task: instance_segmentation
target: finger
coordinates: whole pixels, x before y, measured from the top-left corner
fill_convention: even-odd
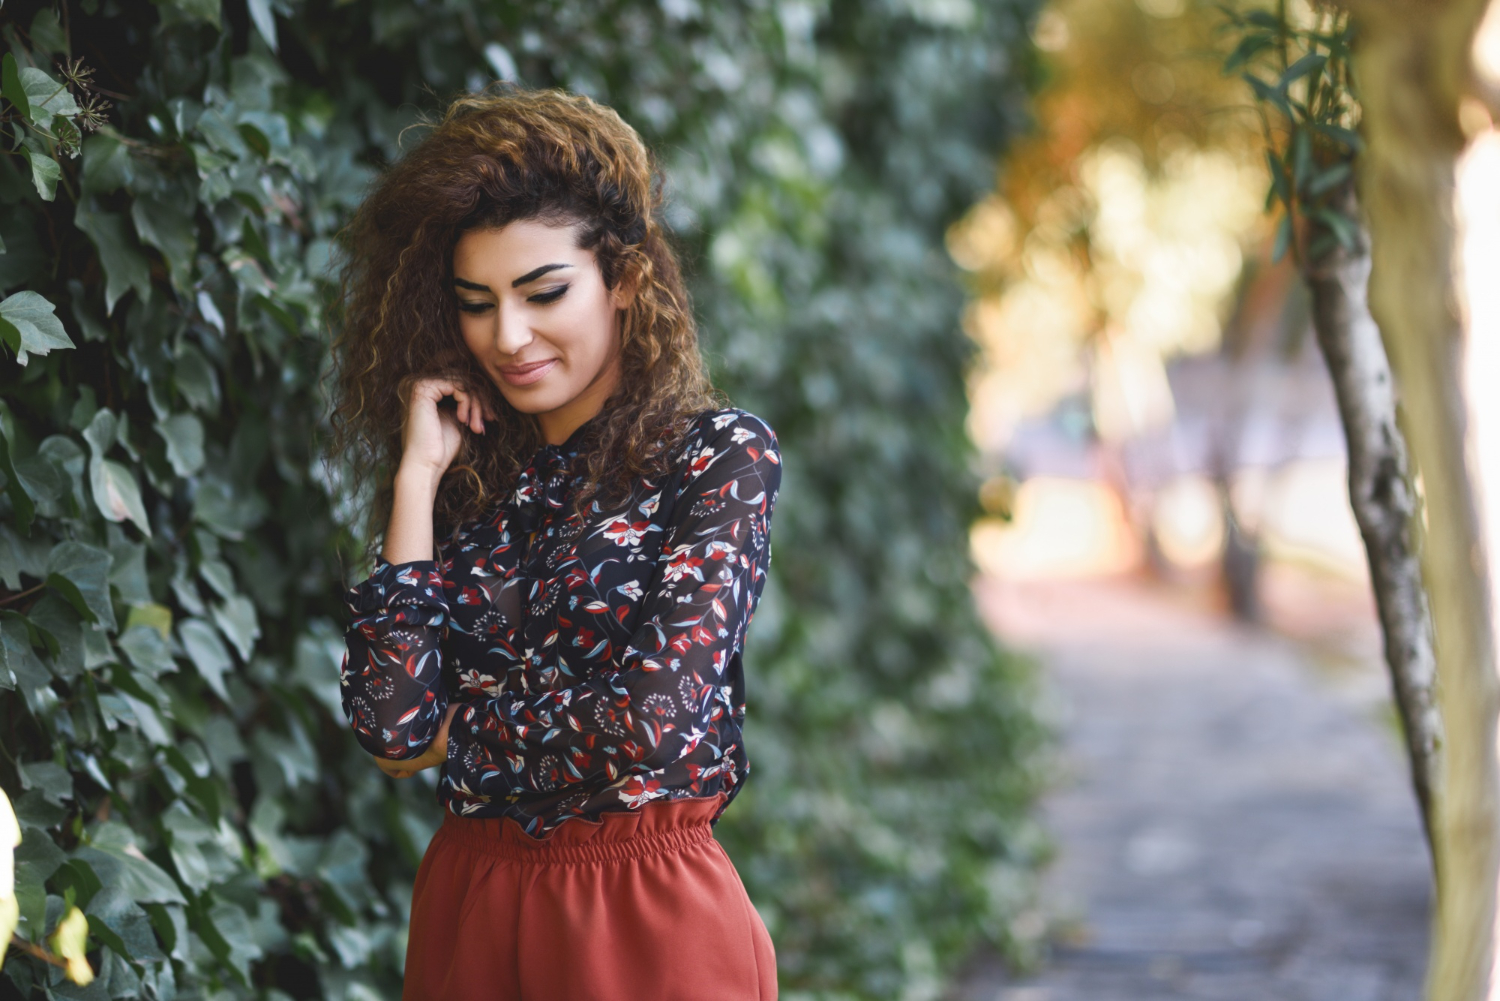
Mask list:
[[[457,403],[454,416],[460,425],[470,425],[471,423],[469,415],[471,407],[471,401],[467,394],[465,394],[460,391],[454,391],[453,395]]]

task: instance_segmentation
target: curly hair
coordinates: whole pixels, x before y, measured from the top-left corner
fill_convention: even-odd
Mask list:
[[[369,539],[389,515],[409,386],[420,377],[451,377],[485,400],[494,415],[482,437],[468,435],[440,485],[433,517],[441,535],[485,514],[508,492],[526,461],[545,443],[538,420],[511,407],[463,343],[452,286],[452,253],[461,233],[527,220],[578,225],[578,246],[593,251],[608,289],[626,282],[635,295],[620,317],[622,365],[620,383],[604,405],[603,419],[581,439],[575,469],[585,477],[574,510],[623,496],[635,476],[661,476],[693,417],[725,401],[707,379],[683,277],[660,223],[661,180],[639,135],[611,109],[568,92],[504,86],[455,99],[440,118],[415,127],[427,130],[418,143],[383,173],[340,236],[344,261],[334,317],[341,327],[333,346],[333,453],[345,459],[356,495],[373,485]]]

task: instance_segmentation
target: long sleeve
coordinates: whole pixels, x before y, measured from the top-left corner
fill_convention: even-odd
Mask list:
[[[769,528],[780,479],[780,457],[774,433],[759,419],[741,412],[716,416],[700,436],[689,441],[665,523],[662,549],[643,598],[637,626],[617,663],[574,686],[538,693],[501,692],[497,697],[465,703],[453,720],[449,736],[448,779],[473,794],[515,796],[567,785],[600,787],[628,775],[656,771],[718,740],[719,722],[734,712],[742,692],[741,651],[746,630],[762,590],[770,559]],[[546,651],[528,651],[538,665]]]
[[[420,756],[434,738],[446,707],[446,693],[442,683],[440,639],[450,615],[437,563],[431,560],[396,564],[377,559],[373,575],[347,592],[345,601],[355,617],[345,633],[346,648],[341,673],[342,706],[362,747],[373,755],[398,759]]]

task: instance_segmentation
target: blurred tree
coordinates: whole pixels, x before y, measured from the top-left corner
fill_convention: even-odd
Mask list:
[[[1392,363],[1413,459],[1421,477],[1426,518],[1421,557],[1432,614],[1437,672],[1437,698],[1443,729],[1441,781],[1434,797],[1433,843],[1437,878],[1437,912],[1427,994],[1434,1001],[1474,1001],[1494,996],[1497,879],[1500,875],[1500,775],[1496,739],[1500,700],[1492,586],[1495,552],[1481,524],[1478,477],[1468,445],[1470,401],[1460,369],[1465,335],[1455,264],[1455,167],[1466,140],[1459,113],[1465,101],[1495,100],[1495,92],[1476,86],[1472,46],[1487,0],[1454,0],[1415,7],[1376,0],[1356,0],[1348,5],[1358,30],[1353,63],[1361,86],[1362,130],[1367,146],[1359,161],[1359,186],[1371,233],[1370,305]]]
[[[952,965],[981,940],[1024,958],[1042,929],[1030,902],[1031,873],[1046,845],[1026,812],[1039,780],[1026,665],[996,650],[971,604],[966,528],[977,509],[962,382],[971,347],[957,329],[962,293],[941,245],[945,228],[984,190],[1025,99],[1030,2],[795,0],[733,2],[293,0],[10,0],[4,7],[0,175],[0,334],[14,354],[0,385],[0,689],[0,775],[26,833],[15,855],[20,937],[39,944],[74,903],[86,912],[96,980],[85,989],[13,949],[0,990],[24,997],[370,998],[395,994],[412,870],[438,818],[427,786],[385,781],[348,736],[336,690],[344,580],[363,575],[360,503],[316,452],[327,338],[323,308],[339,227],[379,164],[398,154],[401,130],[452,93],[502,78],[574,88],[615,105],[661,153],[668,178],[669,216],[687,256],[716,379],[779,430],[786,463],[773,569],[750,641],[750,784],[719,830],[773,932],[790,997],[936,998]]]
[[[1281,206],[1272,257],[1292,253],[1311,295],[1313,328],[1333,383],[1345,434],[1350,502],[1364,542],[1398,714],[1402,722],[1413,785],[1429,845],[1433,837],[1433,795],[1438,781],[1441,729],[1433,688],[1436,675],[1429,610],[1414,538],[1417,501],[1408,466],[1406,441],[1397,422],[1397,396],[1384,346],[1368,304],[1370,247],[1354,183],[1362,142],[1355,131],[1360,108],[1350,68],[1351,29],[1348,14],[1333,8],[1316,9],[1305,24],[1296,24],[1283,1],[1274,10],[1228,11],[1234,47],[1225,64],[1226,73],[1241,70],[1258,103],[1271,179],[1266,205]]]

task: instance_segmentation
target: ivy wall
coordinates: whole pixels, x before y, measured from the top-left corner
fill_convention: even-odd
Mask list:
[[[934,998],[957,962],[981,941],[1025,953],[1030,878],[1043,844],[1028,816],[1039,731],[1028,710],[1027,671],[988,639],[971,605],[966,526],[977,510],[962,377],[972,349],[958,328],[962,291],[942,246],[944,227],[991,186],[996,158],[1023,118],[1032,0],[492,0],[64,0],[8,0],[0,14],[5,69],[0,120],[0,470],[0,776],[24,827],[16,862],[21,938],[39,944],[73,904],[87,913],[95,981],[83,987],[16,948],[6,957],[0,995],[31,998],[395,998],[412,873],[439,818],[430,784],[386,780],[353,743],[337,703],[343,583],[362,574],[355,504],[321,455],[330,263],[339,228],[379,165],[397,154],[401,129],[457,92],[501,78],[573,88],[615,105],[658,151],[716,382],[777,429],[786,457],[771,576],[747,650],[751,780],[719,828],[777,942],[784,997]]]

